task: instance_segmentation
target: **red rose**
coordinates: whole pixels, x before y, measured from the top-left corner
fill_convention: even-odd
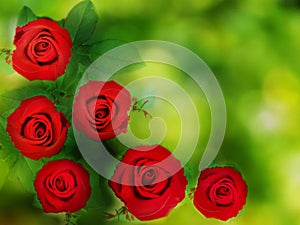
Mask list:
[[[242,209],[246,202],[247,192],[247,186],[245,182],[238,171],[230,167],[217,167],[215,168],[209,168],[202,171],[198,181],[198,185],[194,194],[194,205],[205,217],[210,218],[216,218],[225,221],[233,217],[237,216],[238,212]]]
[[[34,182],[34,186],[38,197],[45,212],[51,212],[55,213],[62,212],[74,212],[79,210],[85,206],[91,194],[91,190],[89,174],[84,167],[80,164],[76,163],[72,160],[62,159],[63,160],[52,161],[43,166],[41,170],[37,173],[36,178]]]
[[[13,53],[12,59],[13,67],[17,72],[25,77],[29,80],[54,80],[58,77],[64,74],[67,65],[71,56],[72,41],[67,30],[59,26],[58,23],[49,19],[41,19],[30,22],[22,27],[17,27],[14,39],[14,44],[16,48]]]
[[[126,132],[129,118],[128,113],[131,103],[130,93],[123,87],[113,81],[104,82],[102,81],[89,81],[88,83],[81,87],[73,105],[73,118],[75,127],[82,132],[88,137],[94,140],[105,140],[110,139],[121,133]]]
[[[112,178],[109,182],[109,186],[113,189],[114,193],[122,200],[128,209],[129,212],[142,221],[155,219],[167,216],[172,209],[180,202],[184,199],[187,181],[184,175],[184,171],[179,160],[178,160],[165,148],[159,145],[153,146],[141,146],[134,149],[129,149],[125,154],[121,162],[117,167]]]
[[[50,157],[59,152],[64,144],[65,140],[66,140],[68,128],[70,124],[61,112],[56,111],[54,104],[50,100],[43,96],[37,96],[22,101],[20,105],[7,119],[8,123],[6,129],[11,138],[11,140],[14,144],[16,148],[20,150],[21,154],[29,158],[36,160],[45,157]]]

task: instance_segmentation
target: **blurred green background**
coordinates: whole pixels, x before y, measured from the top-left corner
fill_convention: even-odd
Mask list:
[[[151,0],[153,1],[127,0],[112,1],[106,0],[93,0],[100,19],[98,23],[96,36],[127,41],[154,39],[174,42],[190,49],[201,57],[213,71],[222,88],[227,106],[227,129],[223,145],[215,161],[216,165],[234,164],[241,172],[249,185],[249,193],[246,207],[238,217],[227,223],[234,225],[263,224],[282,225],[300,225],[300,131],[300,77],[300,0],[185,0],[171,1]],[[30,207],[32,199],[16,182],[2,185],[7,168],[0,168],[0,186],[4,186],[0,192],[0,225],[8,225],[63,224],[63,215],[43,215],[40,211]],[[79,0],[42,0],[12,0],[0,2],[0,48],[13,48],[12,42],[18,13],[23,6],[27,5],[39,16],[47,16],[58,20],[65,17],[69,11]],[[192,203],[186,200],[166,218],[147,223],[155,225],[166,224],[199,224],[216,225],[225,223],[210,219],[206,219],[194,209]],[[0,94],[28,83],[25,79],[18,75],[6,64],[2,54],[0,62]],[[210,129],[204,121],[203,147]],[[182,76],[179,81],[184,85],[188,85],[189,81]],[[203,115],[210,119],[205,107]],[[112,224],[123,224],[124,222],[108,222]]]

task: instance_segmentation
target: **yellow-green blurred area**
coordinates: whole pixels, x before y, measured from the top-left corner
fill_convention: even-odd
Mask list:
[[[294,0],[169,0],[154,0],[150,1],[136,0],[93,0],[100,18],[94,38],[99,37],[103,39],[118,39],[128,42],[140,40],[161,40],[174,42],[190,49],[201,57],[213,71],[223,91],[227,109],[227,129],[223,145],[213,165],[233,165],[238,168],[247,182],[249,189],[247,204],[239,216],[227,223],[234,225],[262,225],[266,224],[279,225],[300,225],[300,115],[300,62],[300,0]],[[17,182],[4,184],[0,196],[0,225],[64,224],[61,216],[45,215],[31,206],[31,200]],[[27,5],[39,16],[46,16],[58,20],[65,17],[70,10],[80,0],[42,0],[12,0],[0,2],[0,48],[13,48],[12,44],[17,15],[23,6]],[[177,225],[181,224],[210,225],[225,224],[216,220],[204,218],[193,206],[187,198],[179,207],[172,211],[169,217],[143,224],[160,225],[164,224]],[[205,97],[201,92],[197,93],[191,88],[191,96],[199,110],[199,118],[201,125],[201,134],[198,146],[201,152],[206,144],[210,130],[210,113]],[[3,54],[0,59],[0,94],[29,83],[25,79],[14,72],[10,65],[6,64]],[[160,112],[167,125],[178,122],[179,118],[170,105],[166,104],[163,110],[161,101],[153,101],[153,112]],[[170,74],[174,74],[174,80],[188,90],[194,84],[182,74],[171,68],[164,74],[170,79]],[[164,144],[173,149],[179,132],[176,127],[167,134]],[[133,123],[131,129],[140,138],[145,138],[150,135],[148,129],[142,130],[139,125]],[[138,121],[143,121],[143,125],[147,124],[148,119],[135,112],[131,116]],[[7,168],[0,168],[0,185],[2,185]],[[156,65],[153,74],[160,76],[163,69]],[[128,81],[123,77],[115,75],[124,85]],[[114,221],[107,224],[125,224],[125,222]],[[140,68],[139,72],[151,73],[145,68]],[[151,111],[151,106],[147,109]]]

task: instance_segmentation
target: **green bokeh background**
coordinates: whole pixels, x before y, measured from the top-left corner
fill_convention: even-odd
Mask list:
[[[227,129],[223,145],[214,163],[218,165],[235,165],[241,172],[249,185],[249,193],[246,206],[239,216],[227,223],[234,225],[263,224],[282,225],[300,225],[300,134],[299,130],[300,124],[300,63],[300,2],[296,0],[208,0],[161,1],[121,0],[116,1],[102,0],[93,0],[100,18],[95,36],[100,36],[104,39],[120,39],[128,42],[140,40],[154,39],[174,42],[190,49],[201,57],[213,71],[222,88],[227,106]],[[31,207],[31,196],[27,194],[17,182],[3,185],[6,168],[0,168],[0,186],[3,186],[0,195],[0,225],[8,225],[63,224],[63,215],[44,215],[38,210]],[[27,5],[39,16],[47,16],[58,20],[65,17],[70,10],[80,0],[42,0],[12,0],[0,2],[0,48],[13,48],[12,42],[18,13],[23,6]],[[192,203],[187,199],[166,218],[146,223],[155,225],[164,224],[199,224],[216,225],[225,223],[212,219],[206,219],[194,209]],[[0,66],[0,94],[21,86],[29,82],[14,72],[1,55]],[[209,132],[209,113],[207,105],[201,108],[202,99],[198,104],[204,132],[200,138],[199,149],[204,148]],[[176,79],[184,86],[191,85],[184,75]],[[109,222],[109,224],[125,224],[125,222]],[[137,129],[137,135],[148,135],[142,133]]]

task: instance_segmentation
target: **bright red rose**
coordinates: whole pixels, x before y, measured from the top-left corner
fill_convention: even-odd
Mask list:
[[[242,209],[246,202],[247,192],[247,186],[245,182],[238,171],[230,167],[217,167],[215,168],[209,168],[202,171],[198,181],[198,185],[194,194],[194,205],[205,217],[210,218],[216,218],[225,221],[233,217],[237,216],[238,212]]]
[[[179,160],[178,160],[165,148],[159,145],[153,146],[142,146],[132,149],[128,149],[115,171],[113,176],[109,182],[109,185],[113,190],[117,197],[121,199],[127,207],[129,212],[139,219],[143,221],[156,219],[167,216],[172,209],[180,202],[184,199],[187,181],[184,175],[184,171]]]
[[[70,124],[62,113],[57,111],[54,105],[50,100],[43,96],[37,96],[22,101],[20,105],[7,119],[7,131],[10,136],[12,141],[17,149],[20,150],[21,154],[29,158],[36,160],[45,157],[50,157],[59,152],[64,144]]]
[[[73,119],[75,127],[91,139],[96,140],[105,140],[113,138],[121,133],[126,133],[129,119],[128,112],[131,106],[131,99],[130,94],[124,87],[113,81],[104,82],[102,81],[90,81],[81,87],[76,98],[73,107]]]
[[[84,167],[80,164],[76,163],[72,160],[62,159],[63,160],[52,161],[43,166],[41,170],[37,173],[36,178],[34,182],[34,186],[37,193],[38,198],[45,212],[51,212],[55,213],[62,212],[74,212],[79,210],[84,207],[89,199],[91,194],[91,190],[89,174]]]
[[[20,74],[30,80],[54,80],[65,73],[65,69],[69,62],[71,56],[72,42],[71,38],[67,30],[59,26],[58,23],[49,19],[41,19],[30,22],[22,27],[17,27],[14,39],[14,44],[16,48],[13,53],[12,60],[13,68]]]

